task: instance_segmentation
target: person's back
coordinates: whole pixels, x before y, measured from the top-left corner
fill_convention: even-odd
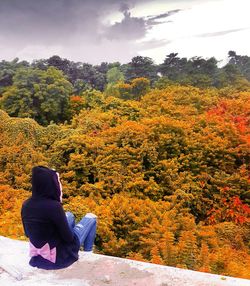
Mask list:
[[[32,197],[27,200],[23,203],[21,214],[25,233],[30,240],[30,256],[32,256],[29,265],[45,269],[57,269],[66,267],[70,265],[78,259],[78,253],[80,246],[79,238],[69,225],[65,214],[60,202],[61,192],[60,182],[57,173],[49,168],[41,167],[35,167],[32,171]]]

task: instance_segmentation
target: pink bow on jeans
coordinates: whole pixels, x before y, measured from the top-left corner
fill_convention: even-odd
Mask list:
[[[30,241],[30,255],[31,257],[40,255],[41,256],[45,259],[46,259],[54,263],[55,263],[56,259],[56,247],[55,247],[52,249],[50,249],[50,247],[48,243],[47,243],[41,248],[36,248]]]

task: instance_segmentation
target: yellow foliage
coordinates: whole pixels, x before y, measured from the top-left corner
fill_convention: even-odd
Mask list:
[[[148,88],[147,81],[138,78],[130,83],[118,83],[111,88],[117,97],[105,97],[100,93],[91,92],[84,97],[71,97],[71,108],[75,109],[75,115],[71,124],[53,125],[43,128],[31,119],[10,118],[6,113],[0,111],[0,130],[1,134],[0,149],[0,231],[2,235],[24,239],[20,216],[20,206],[29,194],[22,189],[30,190],[30,171],[34,165],[51,165],[59,171],[63,186],[65,210],[72,211],[78,220],[89,211],[98,215],[98,223],[96,243],[97,250],[102,253],[202,271],[248,278],[250,274],[249,235],[249,211],[250,195],[249,188],[250,178],[249,166],[250,135],[249,124],[250,92],[237,89],[201,89],[188,86],[170,86],[164,89],[152,89],[145,95]]]
[[[16,239],[25,239],[21,218],[21,209],[23,201],[28,198],[30,194],[27,191],[14,189],[7,185],[1,185],[0,188],[0,235],[10,237]]]

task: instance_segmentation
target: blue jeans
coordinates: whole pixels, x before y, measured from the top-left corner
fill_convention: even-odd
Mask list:
[[[84,216],[75,226],[75,216],[70,212],[66,212],[66,216],[68,221],[68,223],[71,229],[77,236],[79,240],[80,244],[80,246],[84,246],[84,251],[92,251],[92,248],[94,243],[96,232],[96,218],[92,217]]]

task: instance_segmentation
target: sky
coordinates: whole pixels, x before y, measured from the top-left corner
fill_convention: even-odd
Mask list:
[[[172,52],[178,53],[182,57],[190,58],[196,56],[207,58],[214,56],[222,62],[226,62],[228,50],[235,50],[237,54],[250,56],[250,0],[133,0],[0,0],[0,60],[11,60],[17,57],[21,60],[31,61],[35,59],[48,58],[54,54],[71,60],[96,64],[119,61],[123,63],[129,62],[133,57],[138,55],[150,57],[158,64],[164,61],[165,57]]]

